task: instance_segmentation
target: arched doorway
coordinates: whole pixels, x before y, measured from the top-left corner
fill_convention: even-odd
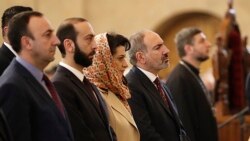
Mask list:
[[[170,67],[161,71],[159,75],[161,78],[165,79],[172,70],[175,67],[179,60],[178,53],[175,46],[174,42],[175,34],[181,29],[185,27],[189,27],[194,26],[199,28],[202,29],[211,43],[214,44],[215,36],[218,32],[220,27],[221,18],[209,13],[203,12],[191,11],[193,12],[187,12],[179,14],[177,14],[168,19],[164,21],[155,28],[155,31],[163,38],[165,42],[167,47],[171,50],[169,55],[170,59]],[[201,69],[201,73],[205,72],[208,68],[211,68],[211,60],[209,60],[202,64]]]

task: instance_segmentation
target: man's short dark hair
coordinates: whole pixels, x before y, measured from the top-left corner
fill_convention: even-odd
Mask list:
[[[61,43],[58,47],[62,55],[62,57],[65,57],[66,54],[65,49],[63,43],[64,40],[66,39],[70,39],[74,42],[76,43],[77,32],[76,31],[74,27],[74,24],[81,22],[87,22],[87,20],[83,18],[73,17],[75,18],[69,18],[64,21],[58,28],[56,35],[57,35]]]
[[[28,11],[32,11],[34,10],[30,7],[22,6],[13,6],[11,7],[10,7],[4,11],[4,12],[1,19],[2,19],[2,27],[1,25],[2,29],[2,34],[4,37],[4,27],[7,26],[8,26],[8,24],[11,18],[15,15],[22,12]]]
[[[43,15],[42,13],[34,11],[29,11],[27,12],[23,12],[16,15],[11,19],[9,23],[9,27],[8,38],[12,47],[17,53],[20,52],[21,48],[21,40],[22,36],[27,36],[33,39],[34,39],[32,32],[31,34],[28,28],[29,20],[30,22],[31,17],[42,17]]]

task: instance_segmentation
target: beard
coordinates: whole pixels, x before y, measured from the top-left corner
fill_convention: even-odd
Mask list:
[[[201,62],[207,61],[206,60],[210,57],[206,56],[199,56],[201,57],[197,57],[197,60]]]
[[[88,58],[88,55],[80,50],[79,46],[76,44],[74,56],[74,61],[78,64],[84,67],[88,67],[89,66],[92,64],[92,59]],[[93,55],[95,53],[94,51],[89,54],[89,55]]]

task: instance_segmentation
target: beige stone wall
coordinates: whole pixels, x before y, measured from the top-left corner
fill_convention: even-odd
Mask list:
[[[0,11],[1,15],[6,8],[15,5],[27,5],[32,7],[36,10],[40,11],[46,15],[52,23],[55,28],[59,25],[62,20],[68,17],[75,16],[81,16],[89,20],[92,24],[94,28],[96,33],[108,31],[115,31],[122,34],[128,36],[137,31],[146,28],[150,29],[154,29],[160,24],[167,19],[175,15],[182,13],[194,11],[201,11],[209,13],[222,18],[227,8],[227,0],[158,0],[88,0],[1,0],[0,5]],[[249,27],[250,20],[249,16],[250,12],[250,0],[234,0],[234,7],[237,12],[237,19],[241,29],[242,35],[246,35],[250,36],[250,25]],[[57,59],[54,64],[58,62],[60,57],[57,53]],[[0,41],[2,41],[1,37]]]

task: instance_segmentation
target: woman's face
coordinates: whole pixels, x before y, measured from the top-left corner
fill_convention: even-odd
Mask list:
[[[118,46],[116,49],[114,54],[113,55],[114,60],[116,67],[119,71],[121,74],[122,76],[125,70],[128,66],[128,65],[125,59],[126,58],[126,54],[125,47],[123,46]]]

